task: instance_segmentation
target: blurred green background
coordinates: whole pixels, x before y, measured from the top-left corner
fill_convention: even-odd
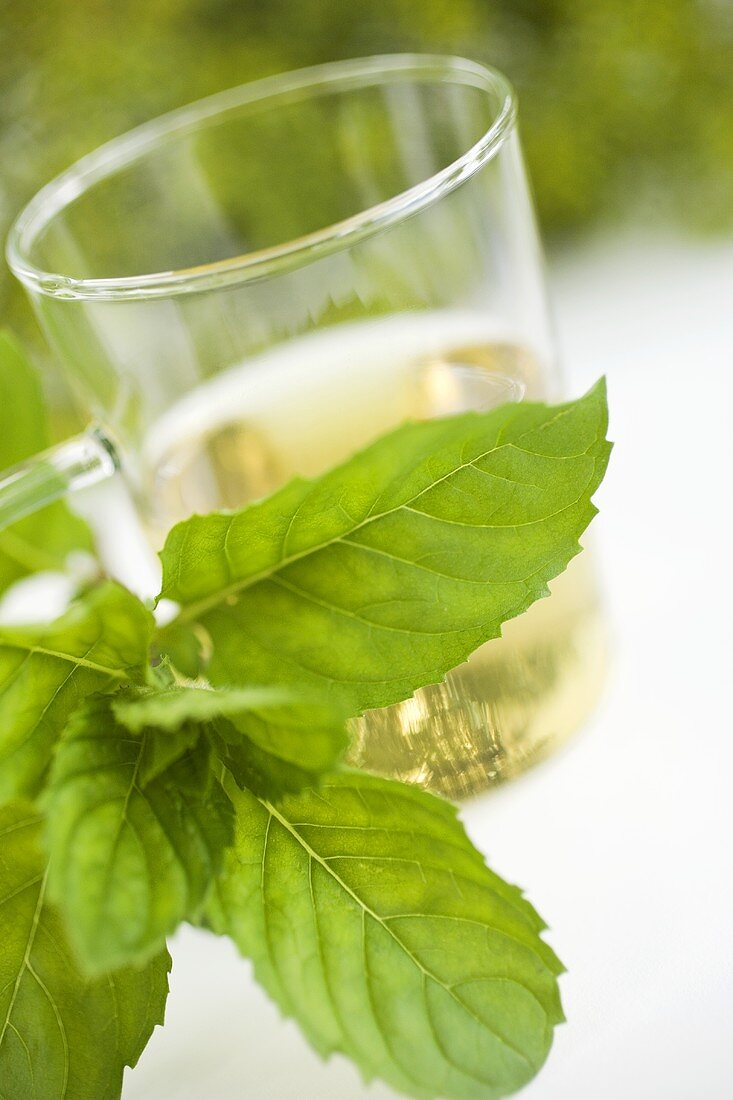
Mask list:
[[[154,115],[205,94],[273,72],[332,59],[403,50],[453,52],[495,64],[510,76],[519,91],[521,129],[541,220],[550,245],[591,226],[625,217],[645,224],[674,222],[701,231],[724,231],[733,221],[733,0],[267,0],[19,0],[0,2],[4,46],[0,60],[0,234],[37,187],[95,145]],[[29,311],[4,266],[0,280],[0,305],[4,318],[26,334],[32,331]]]

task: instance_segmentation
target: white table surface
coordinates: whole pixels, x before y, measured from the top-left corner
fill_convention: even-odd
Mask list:
[[[550,940],[569,969],[561,981],[568,1023],[559,1030],[548,1064],[521,1096],[533,1100],[722,1100],[733,1095],[733,815],[731,791],[733,768],[733,633],[731,487],[733,473],[733,244],[639,241],[638,237],[587,246],[554,263],[551,275],[570,392],[577,395],[601,373],[608,374],[615,453],[599,502],[602,512],[595,525],[615,639],[614,665],[605,702],[590,725],[565,751],[508,787],[469,805],[464,814],[470,833],[496,870],[523,887],[551,925]],[[127,1076],[124,1100],[385,1100],[395,1094],[381,1085],[365,1088],[350,1065],[338,1058],[325,1065],[310,1051],[294,1025],[283,1023],[230,944],[186,928],[173,941],[174,969],[165,1030],[157,1030],[137,1069]]]

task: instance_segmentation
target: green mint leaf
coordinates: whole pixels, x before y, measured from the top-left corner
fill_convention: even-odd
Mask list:
[[[45,798],[48,843],[50,855],[49,894],[65,915],[71,940],[88,972],[97,973],[149,958],[184,918],[196,916],[232,836],[232,804],[210,768],[211,747],[195,726],[185,725],[171,733],[145,727],[137,737],[115,720],[111,696],[93,698],[74,715],[60,741]]]
[[[41,786],[59,735],[73,711],[90,693],[111,690],[128,680],[144,681],[153,617],[133,595],[113,582],[105,582],[77,599],[63,616],[50,625],[0,628],[0,803],[20,795],[34,796]]]
[[[315,482],[296,481],[267,500],[233,514],[198,515],[172,529],[161,555],[164,573],[163,596],[178,602],[183,608],[170,633],[179,640],[181,624],[191,624],[211,640],[206,676],[216,685],[310,681],[331,692],[353,714],[399,701],[424,684],[437,682],[483,642],[500,634],[501,625],[548,592],[547,585],[579,550],[578,540],[596,511],[590,500],[605,471],[609,454],[605,389],[602,382],[581,400],[555,408],[531,404],[509,405],[491,412],[403,426]]]
[[[320,775],[333,770],[346,748],[348,741],[342,711],[311,689],[252,687],[251,688],[210,690],[193,688],[179,688],[145,695],[135,699],[120,697],[113,705],[116,718],[135,733],[147,725],[167,730],[178,730],[187,722],[204,723],[220,758],[239,784],[265,797],[276,799],[284,794],[317,784]]]
[[[7,1100],[118,1100],[124,1067],[135,1065],[156,1024],[162,1024],[168,988],[169,955],[163,951],[142,969],[125,969],[92,981],[80,972],[59,913],[48,903],[46,892],[46,863],[39,844],[41,821],[31,806],[18,801],[0,808],[0,1041],[0,1095]]]
[[[491,872],[467,838],[452,806],[418,789],[358,772],[334,775],[322,788],[287,798],[278,808],[232,788],[237,817],[236,840],[208,907],[208,920],[215,931],[231,936],[242,952],[253,959],[256,975],[285,1014],[299,1022],[310,1041],[324,1055],[339,1050],[354,1060],[368,1080],[376,1075],[410,1096],[447,1098],[502,1097],[522,1086],[539,1070],[549,1052],[554,1026],[563,1019],[556,979],[562,968],[540,936],[543,923],[522,895]]]
[[[84,521],[69,510],[63,502],[58,502],[0,532],[0,592],[28,574],[43,570],[62,570],[69,554],[75,550],[92,551],[93,545],[90,533]],[[0,332],[0,472],[50,446],[43,397],[37,374],[20,347],[7,332]]]

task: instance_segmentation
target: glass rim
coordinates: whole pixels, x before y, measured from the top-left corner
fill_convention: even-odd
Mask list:
[[[309,262],[355,243],[417,212],[468,180],[502,146],[516,119],[516,100],[511,84],[499,71],[462,57],[425,54],[389,54],[360,59],[332,62],[258,79],[202,98],[150,120],[96,148],[41,188],[12,223],[6,243],[6,258],[13,273],[30,290],[55,298],[119,300],[175,295],[242,283]],[[280,244],[183,269],[130,276],[103,278],[81,278],[43,270],[27,258],[40,232],[94,184],[151,153],[161,142],[194,131],[220,115],[259,102],[293,99],[378,85],[381,78],[408,79],[413,75],[476,88],[496,96],[499,105],[489,127],[474,144],[444,168],[407,189],[342,220]]]

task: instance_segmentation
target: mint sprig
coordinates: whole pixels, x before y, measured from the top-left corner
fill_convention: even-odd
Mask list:
[[[608,462],[605,391],[600,385],[579,401],[553,409],[530,404],[400,428],[316,482],[296,481],[269,499],[235,513],[195,517],[173,529],[163,553],[165,597],[178,601],[180,614],[162,630],[135,596],[108,580],[81,594],[62,618],[48,626],[0,630],[0,804],[0,1030],[0,1090],[4,1100],[119,1097],[122,1067],[133,1064],[164,1008],[167,965],[164,941],[184,919],[215,928],[254,961],[257,978],[323,1055],[339,1050],[353,1059],[366,1078],[381,1077],[409,1096],[500,1098],[528,1081],[543,1063],[562,1015],[557,984],[560,964],[542,937],[543,923],[527,900],[488,869],[448,804],[416,788],[341,768],[348,717],[396,701],[441,676],[535,600],[579,549],[579,539],[595,511],[591,499]],[[37,804],[11,802],[21,794]]]

